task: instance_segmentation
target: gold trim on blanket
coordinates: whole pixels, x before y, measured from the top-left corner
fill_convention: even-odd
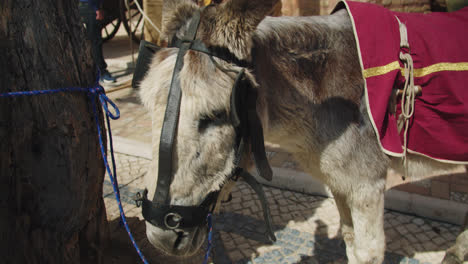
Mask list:
[[[366,69],[363,70],[363,74],[364,78],[368,78],[372,77],[386,74],[394,70],[401,69],[400,65],[398,61],[395,61],[393,62],[383,66],[374,67]]]
[[[462,62],[458,63],[439,63],[428,66],[423,68],[415,69],[414,70],[414,76],[417,77],[422,77],[428,75],[432,73],[443,71],[468,71],[468,62]]]
[[[442,62],[444,63],[437,63],[426,67],[420,68],[414,68],[414,77],[423,77],[430,74],[437,72],[444,71],[468,71],[468,62],[450,63]],[[363,74],[364,78],[368,78],[372,77],[386,74],[394,70],[399,69],[404,77],[404,69],[400,67],[399,61],[395,61],[383,66],[374,67],[363,70]]]

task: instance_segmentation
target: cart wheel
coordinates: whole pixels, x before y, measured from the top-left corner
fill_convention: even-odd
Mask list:
[[[103,41],[105,42],[113,38],[116,34],[119,28],[121,23],[121,19],[120,18],[116,18],[108,23],[102,28],[101,33]]]
[[[121,18],[124,26],[129,36],[134,41],[138,44],[142,38],[143,39],[144,18],[142,14],[138,10],[134,0],[120,0],[120,6]],[[136,0],[142,9],[143,7],[142,0]],[[126,1],[128,2],[129,10],[127,10]]]

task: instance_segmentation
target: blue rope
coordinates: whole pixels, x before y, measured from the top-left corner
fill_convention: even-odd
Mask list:
[[[3,97],[13,97],[28,96],[46,94],[51,94],[65,92],[87,92],[94,93],[102,87],[81,88],[79,87],[69,87],[67,88],[63,88],[47,90],[31,91],[20,91],[16,92],[0,93],[0,98]]]
[[[111,157],[113,163],[114,177],[110,169],[106,156],[99,123],[96,108],[95,100],[92,100],[93,104],[93,110],[98,130],[99,142],[102,156],[114,190],[115,198],[116,198],[120,213],[120,219],[123,224],[132,243],[144,264],[149,264],[141,251],[132,235],[128,225],[122,205],[120,197],[120,192],[119,190],[115,172],[115,159],[114,157],[112,141],[110,139]],[[99,94],[99,98],[103,107],[106,112],[106,120],[108,127],[109,135],[111,135],[110,121],[109,117],[113,119],[119,118],[120,114],[114,103],[103,94]],[[109,103],[113,106],[117,113],[117,116],[112,115],[107,108],[107,103]]]
[[[208,236],[207,247],[204,259],[203,264],[207,264],[210,253],[212,246],[212,235],[213,231],[212,220],[212,215],[210,212],[207,216],[206,221],[207,219],[208,229],[209,229]]]
[[[120,117],[120,112],[118,108],[105,94],[105,90],[99,83],[99,73],[94,87],[87,88],[75,87],[71,87],[47,90],[31,91],[22,91],[16,92],[0,93],[0,98],[12,97],[29,96],[47,94],[52,94],[66,92],[87,92],[89,97],[91,98],[95,120],[97,126],[100,149],[106,169],[109,175],[114,191],[115,197],[117,201],[120,213],[120,220],[123,224],[133,245],[144,264],[149,264],[148,263],[138,246],[130,231],[123,209],[120,197],[120,193],[116,176],[116,170],[111,129],[110,124],[110,118],[117,119]],[[113,173],[112,173],[107,160],[101,132],[96,105],[96,97],[97,95],[106,115],[106,120],[108,128],[111,158],[113,167]],[[107,104],[110,104],[114,110],[115,114],[110,111]]]

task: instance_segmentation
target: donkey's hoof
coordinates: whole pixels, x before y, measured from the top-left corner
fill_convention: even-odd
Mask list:
[[[455,254],[450,253],[446,253],[445,257],[444,258],[441,263],[442,264],[463,264],[463,261],[458,258]]]

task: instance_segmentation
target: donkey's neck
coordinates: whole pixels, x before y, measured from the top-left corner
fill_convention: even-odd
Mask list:
[[[320,106],[332,98],[338,97],[352,102],[359,103],[359,93],[354,89],[361,89],[361,78],[359,62],[357,56],[351,24],[347,13],[343,11],[330,16],[304,17],[284,17],[274,18],[268,17],[259,25],[253,38],[254,46],[252,53],[254,73],[260,86],[259,91],[258,109],[263,126],[266,141],[278,144],[290,152],[297,152],[310,151],[311,145],[318,144],[317,137],[312,134],[320,128],[315,120]]]

